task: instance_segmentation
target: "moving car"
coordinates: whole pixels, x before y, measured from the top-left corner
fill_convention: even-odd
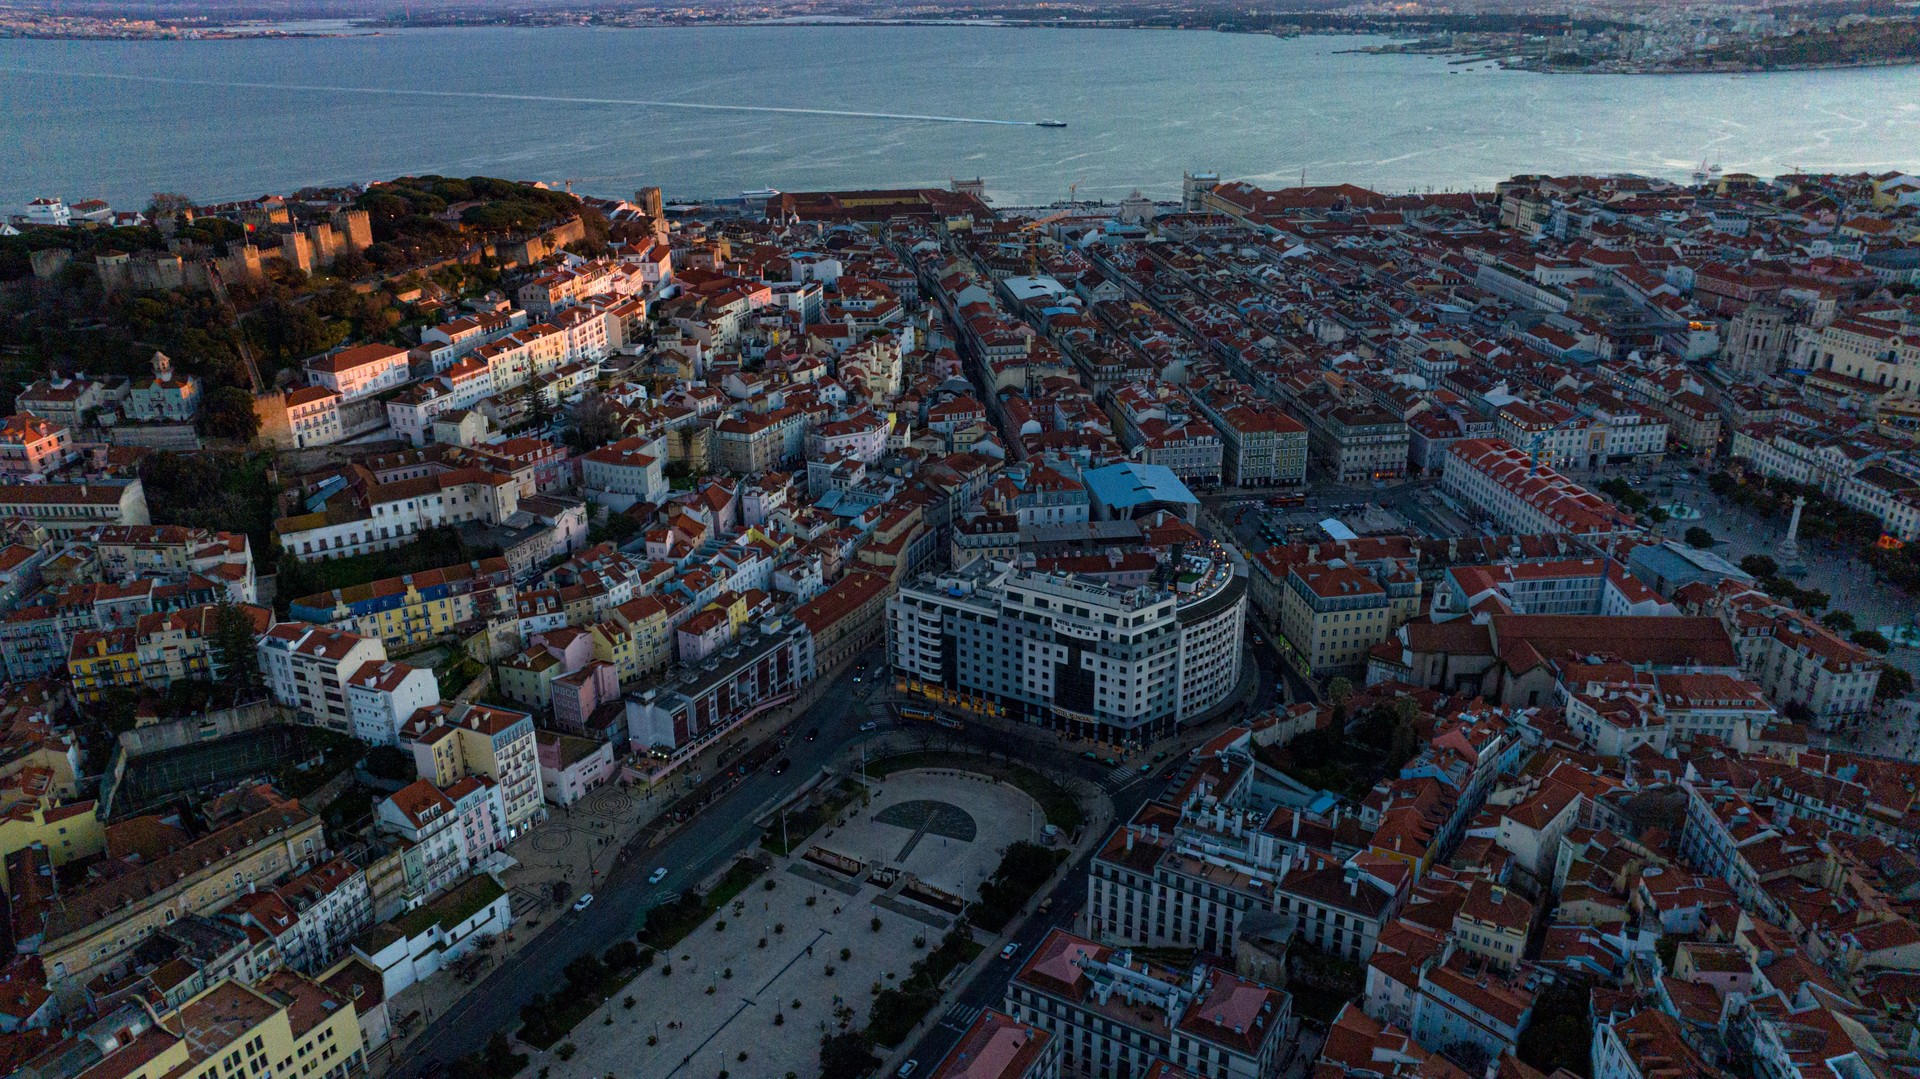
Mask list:
[[[917,1071],[918,1065],[917,1059],[910,1059],[901,1065],[896,1072],[897,1079],[907,1079]]]
[[[859,725],[859,731],[866,732],[877,730],[879,725],[876,721],[869,720]]]
[[[810,728],[805,735],[805,740],[809,742],[816,740],[819,734],[818,728]]]
[[[648,880],[649,884],[656,885],[665,879],[669,871],[667,867],[663,866],[656,868],[649,876]]]
[[[782,757],[775,764],[773,770],[773,775],[780,775],[790,768],[792,763],[790,758]]]
[[[1001,960],[1012,960],[1019,952],[1020,948],[1018,944],[1014,942],[1010,942],[1005,945],[1001,951],[1000,956]]]
[[[572,905],[573,911],[581,911],[590,906],[593,901],[594,897],[592,893],[585,893],[578,898]]]

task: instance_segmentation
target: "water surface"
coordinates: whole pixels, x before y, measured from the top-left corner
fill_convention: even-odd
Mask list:
[[[1797,169],[1920,168],[1920,67],[1730,76],[1556,76],[1451,65],[1439,57],[1342,55],[1368,39],[1318,36],[1291,40],[1205,32],[892,27],[785,26],[626,30],[493,28],[417,30],[358,37],[206,42],[0,41],[0,206],[10,210],[40,194],[139,205],[156,189],[216,200],[415,172],[577,181],[579,190],[616,195],[657,183],[672,197],[711,197],[769,185],[788,190],[944,182],[981,175],[996,203],[1029,204],[1065,198],[1073,182],[1082,196],[1175,195],[1184,169],[1275,183],[1348,181],[1386,189],[1484,187],[1515,172],[1637,171],[1682,177],[1702,161],[1764,174]],[[1069,123],[1052,129],[523,99],[516,95],[795,107]],[[508,95],[484,98],[369,94],[369,89]]]

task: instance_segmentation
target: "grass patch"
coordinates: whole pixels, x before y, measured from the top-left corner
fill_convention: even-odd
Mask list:
[[[777,821],[768,827],[761,840],[762,848],[776,855],[784,856],[804,846],[810,836],[829,821],[833,820],[849,805],[866,795],[866,788],[858,783],[849,781],[834,789],[820,804],[812,804],[786,814],[784,826]],[[783,830],[787,841],[782,841]]]
[[[935,950],[914,964],[908,976],[895,987],[884,990],[875,997],[871,1009],[866,1034],[874,1043],[891,1048],[899,1044],[940,998],[939,985],[953,970],[977,957],[982,949],[964,930],[957,927],[950,931]]]
[[[522,1028],[519,1034],[521,1040],[542,1050],[550,1048],[562,1039],[581,1021],[623,988],[632,977],[648,969],[652,964],[654,951],[637,946],[633,941],[620,941],[600,956],[584,955],[566,966],[566,986],[550,997],[537,995],[521,1009]]]
[[[940,750],[910,752],[868,763],[865,770],[869,776],[884,777],[896,772],[926,768],[947,768],[984,774],[1011,783],[1038,801],[1049,823],[1069,832],[1083,824],[1085,819],[1081,805],[1066,788],[1030,768],[981,756]]]
[[[505,894],[503,889],[490,875],[481,874],[470,878],[440,898],[408,913],[393,923],[396,930],[410,938],[420,935],[437,925],[450,928],[460,924]]]
[[[454,699],[484,672],[484,667],[470,656],[461,655],[456,658],[451,656],[433,667],[443,699]]]
[[[671,948],[765,873],[766,866],[754,858],[743,858],[734,863],[713,889],[705,894],[689,889],[676,898],[647,911],[639,939],[646,946],[663,951]]]

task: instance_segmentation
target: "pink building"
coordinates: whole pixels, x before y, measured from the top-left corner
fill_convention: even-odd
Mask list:
[[[460,838],[469,864],[477,864],[492,852],[505,849],[509,840],[504,804],[495,781],[485,775],[473,774],[460,779],[442,792],[453,806]]]
[[[696,664],[726,645],[730,638],[731,622],[727,612],[718,608],[709,608],[691,617],[679,627],[676,633],[677,654],[682,663]]]
[[[595,715],[602,707],[619,700],[618,670],[613,664],[603,660],[593,660],[580,669],[554,679],[551,686],[551,705],[555,726],[567,730],[600,735],[611,724],[624,724],[624,711],[617,708],[609,710],[616,714],[605,722],[595,722]]]
[[[536,735],[544,797],[549,803],[570,806],[613,777],[616,771],[611,743],[602,739],[579,737],[541,729]]]
[[[71,447],[68,429],[64,425],[28,414],[8,416],[0,426],[0,472],[11,475],[50,474],[79,456]]]

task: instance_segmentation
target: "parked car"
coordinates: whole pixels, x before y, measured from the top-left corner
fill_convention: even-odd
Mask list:
[[[593,901],[594,897],[592,893],[585,893],[578,898],[572,905],[573,911],[581,911],[590,906]]]
[[[901,1065],[896,1072],[897,1079],[907,1079],[917,1071],[918,1065],[917,1059],[910,1059]]]
[[[816,740],[819,734],[818,728],[810,728],[805,735],[805,740],[809,742]]]
[[[782,757],[775,764],[773,770],[773,775],[780,775],[790,768],[792,763],[790,758]]]
[[[870,732],[878,729],[879,723],[869,720],[859,725],[859,731],[864,732]]]
[[[1000,953],[1001,960],[1011,960],[1016,957],[1020,949],[1018,944],[1014,942],[1009,942],[1003,948]]]
[[[656,885],[660,883],[665,879],[669,872],[668,867],[662,866],[657,868],[649,875],[648,882],[652,885]]]

